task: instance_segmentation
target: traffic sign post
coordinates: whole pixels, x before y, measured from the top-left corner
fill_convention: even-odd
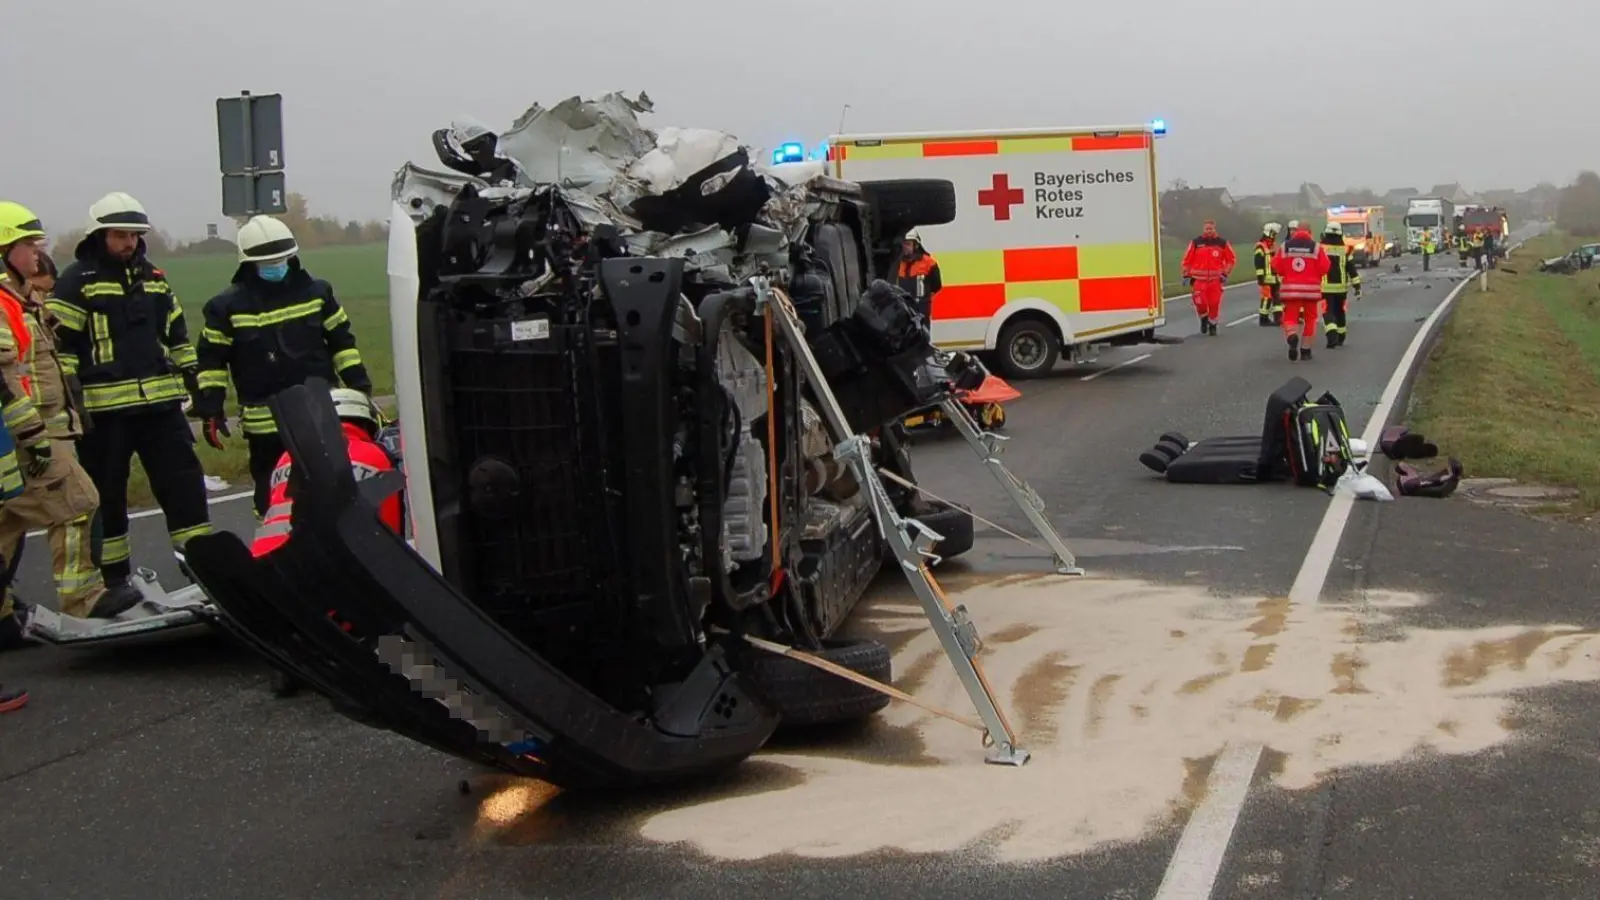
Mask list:
[[[287,193],[285,183],[281,94],[252,95],[247,90],[237,97],[217,99],[219,162],[222,175],[222,210],[225,215],[241,220],[257,214],[277,215],[287,212]]]

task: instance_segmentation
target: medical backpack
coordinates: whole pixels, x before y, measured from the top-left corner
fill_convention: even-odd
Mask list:
[[[1284,413],[1290,474],[1297,485],[1331,490],[1352,465],[1353,459],[1343,407],[1331,393],[1326,392],[1315,401],[1301,400]]]

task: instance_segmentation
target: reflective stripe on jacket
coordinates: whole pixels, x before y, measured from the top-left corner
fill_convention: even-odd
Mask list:
[[[30,380],[29,391],[44,422],[46,435],[52,439],[71,440],[83,436],[83,411],[72,393],[57,346],[55,332],[56,320],[47,307],[49,289],[30,279],[28,289],[23,295],[22,309],[32,341],[29,364]],[[10,283],[17,283],[14,273]],[[6,277],[0,274],[0,282]]]
[[[1273,260],[1273,269],[1282,281],[1281,298],[1286,302],[1321,301],[1322,280],[1330,266],[1330,260],[1322,246],[1302,230],[1288,240],[1280,247]]]
[[[288,541],[291,533],[292,505],[289,488],[292,460],[288,453],[283,453],[272,475],[269,505],[254,536],[251,553],[258,558],[269,553]],[[343,423],[342,428],[352,468],[358,482],[395,469],[394,462],[387,452],[361,427],[350,423]],[[396,494],[385,499],[379,507],[379,516],[383,523],[398,534],[403,534],[403,510],[400,496]]]
[[[1226,239],[1219,235],[1207,236],[1202,234],[1191,241],[1181,263],[1185,276],[1198,280],[1217,280],[1225,277],[1232,269],[1236,263],[1234,251]]]
[[[1278,284],[1279,278],[1271,267],[1271,261],[1275,251],[1275,241],[1261,238],[1255,246],[1253,257],[1255,273],[1258,282],[1269,284]]]
[[[266,402],[276,393],[316,377],[370,394],[373,387],[352,332],[348,315],[335,298],[332,285],[307,273],[297,259],[290,260],[291,272],[281,284],[262,281],[249,264],[240,266],[230,287],[204,304],[204,323],[198,345],[198,386],[206,406],[220,414],[230,379],[240,402],[243,429],[246,434],[273,433],[277,429]]]
[[[0,276],[0,310],[5,321],[0,327],[0,413],[3,417],[4,427],[19,446],[32,446],[44,436],[45,422],[34,395],[33,373],[35,342],[26,311],[26,302],[15,288],[9,277]]]
[[[79,242],[75,261],[61,272],[47,306],[55,318],[59,361],[65,375],[77,375],[84,388],[84,405],[94,413],[178,404],[187,392],[181,373],[195,369],[197,352],[190,342],[182,309],[163,272],[145,259],[143,241],[130,263],[107,259],[97,233]]]
[[[1359,272],[1352,263],[1351,256],[1342,238],[1338,237],[1324,237],[1321,245],[1329,260],[1328,272],[1323,276],[1321,289],[1322,293],[1332,295],[1343,295],[1348,293],[1351,286],[1360,284]]]

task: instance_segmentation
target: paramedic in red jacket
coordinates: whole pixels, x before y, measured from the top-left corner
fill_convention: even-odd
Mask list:
[[[364,393],[348,388],[336,388],[331,393],[347,444],[348,453],[357,481],[395,470],[395,466],[388,453],[375,440],[380,427],[377,411]],[[264,556],[285,543],[290,537],[292,502],[288,495],[291,458],[286,451],[279,458],[271,477],[269,506],[255,535],[251,553],[256,557]],[[386,498],[379,507],[380,520],[397,533],[403,534],[403,514],[401,497],[397,494]]]
[[[1193,292],[1193,302],[1200,320],[1200,333],[1216,336],[1224,286],[1236,262],[1235,253],[1227,240],[1218,234],[1214,220],[1206,220],[1203,225],[1202,234],[1191,241],[1182,261],[1183,276],[1191,281]]]
[[[1277,250],[1272,261],[1273,270],[1281,279],[1281,298],[1284,304],[1282,324],[1289,348],[1288,352],[1290,361],[1312,358],[1312,345],[1322,297],[1322,280],[1332,267],[1330,258],[1305,226],[1300,225]]]

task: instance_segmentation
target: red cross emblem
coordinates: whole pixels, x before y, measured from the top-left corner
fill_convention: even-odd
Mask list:
[[[1025,198],[1024,190],[1010,187],[1008,175],[1001,173],[993,175],[991,189],[981,189],[978,193],[978,205],[991,207],[996,221],[1010,220],[1011,216],[1011,207],[1023,203]]]

